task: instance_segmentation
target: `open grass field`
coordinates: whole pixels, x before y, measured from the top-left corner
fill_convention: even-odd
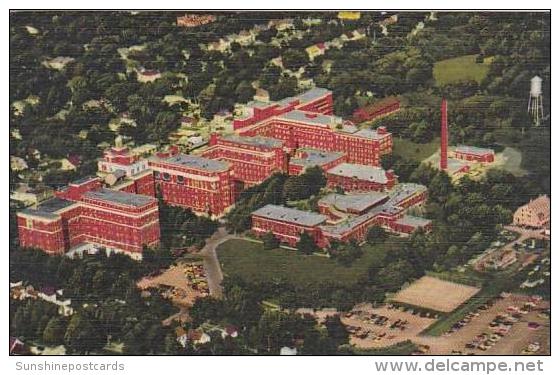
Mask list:
[[[499,158],[495,161],[500,164],[499,166],[505,170],[517,176],[522,176],[527,175],[527,171],[521,167],[522,163],[522,154],[519,150],[510,147],[506,147],[501,154],[498,154]]]
[[[395,137],[393,140],[393,153],[402,157],[406,159],[413,160],[420,162],[424,160],[432,155],[439,149],[440,145],[440,138],[438,137],[434,138],[431,142],[423,144],[414,142],[407,139],[403,139]]]
[[[454,82],[469,80],[473,80],[479,83],[485,78],[488,72],[492,58],[485,59],[483,63],[475,63],[476,55],[467,55],[435,62],[433,70],[433,75],[438,86],[442,86]]]
[[[248,281],[257,282],[263,282],[278,279],[283,279],[295,284],[321,284],[331,282],[347,285],[355,283],[361,278],[365,277],[370,266],[374,264],[385,256],[386,249],[382,246],[370,247],[364,246],[364,255],[350,266],[346,267],[326,257],[302,255],[293,250],[282,249],[264,250],[262,244],[238,239],[234,239],[221,244],[217,249],[218,258],[225,276],[238,276]]]

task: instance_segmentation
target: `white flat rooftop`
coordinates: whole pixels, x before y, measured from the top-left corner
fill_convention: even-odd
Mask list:
[[[494,154],[494,150],[487,148],[482,148],[473,146],[463,145],[458,145],[455,150],[457,152],[471,154],[479,156],[483,156],[489,154]]]
[[[387,179],[385,171],[383,168],[365,165],[357,164],[343,163],[339,165],[328,170],[327,173],[331,174],[345,177],[356,178],[360,180],[376,182],[382,184],[387,183]]]
[[[312,212],[299,210],[287,207],[269,204],[253,212],[253,215],[271,219],[307,226],[316,226],[326,221],[327,217],[324,215]]]
[[[353,210],[361,212],[383,202],[388,198],[388,194],[377,192],[369,192],[371,193],[357,194],[338,194],[332,193],[322,198],[319,202],[319,204],[324,204],[331,205],[340,210],[346,212],[349,210]]]

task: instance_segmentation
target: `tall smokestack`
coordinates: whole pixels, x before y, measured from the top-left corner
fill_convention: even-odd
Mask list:
[[[443,98],[441,106],[441,144],[440,167],[441,170],[446,170],[448,166],[447,161],[448,155],[447,151],[448,145],[448,140],[447,117],[447,102]]]

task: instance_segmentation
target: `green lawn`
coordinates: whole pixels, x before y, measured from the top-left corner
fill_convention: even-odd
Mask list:
[[[384,257],[386,250],[385,246],[378,246],[374,247],[364,246],[364,255],[350,266],[346,267],[326,257],[302,255],[293,250],[282,249],[264,250],[262,244],[238,239],[234,239],[221,244],[216,250],[225,276],[238,276],[248,281],[255,282],[263,282],[278,279],[288,280],[295,284],[321,284],[327,282],[338,282],[346,285],[355,283],[361,278],[366,276],[368,268]]]
[[[503,169],[511,173],[516,176],[523,176],[527,175],[527,171],[521,167],[523,155],[520,151],[514,148],[509,147],[505,147],[502,154],[505,159],[505,163],[502,166]]]
[[[490,58],[485,59],[483,63],[476,63],[475,60],[477,55],[467,55],[436,62],[434,65],[433,72],[434,77],[438,86],[442,86],[454,82],[469,80],[473,80],[479,83],[485,78],[488,72],[492,59]]]
[[[440,138],[438,137],[433,139],[431,142],[423,144],[413,142],[407,139],[403,139],[395,137],[393,140],[393,153],[402,157],[406,159],[413,160],[420,162],[432,155],[439,149],[440,145]]]

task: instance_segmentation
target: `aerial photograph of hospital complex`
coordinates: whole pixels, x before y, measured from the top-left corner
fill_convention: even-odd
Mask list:
[[[550,355],[551,31],[550,12],[341,11],[59,11],[11,11],[9,17],[9,157],[9,355]]]

